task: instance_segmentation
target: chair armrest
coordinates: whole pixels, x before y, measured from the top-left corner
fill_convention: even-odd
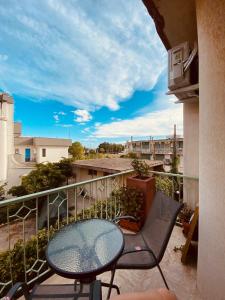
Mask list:
[[[16,282],[18,283],[14,284],[8,292],[6,296],[5,297],[6,300],[13,300],[19,290],[21,290],[21,291],[25,298],[27,300],[29,299],[29,290],[27,284],[23,282]]]
[[[112,222],[118,222],[119,220],[128,219],[135,221],[137,221],[137,220],[135,217],[131,216],[120,216],[118,217],[117,217],[113,219],[112,218]]]

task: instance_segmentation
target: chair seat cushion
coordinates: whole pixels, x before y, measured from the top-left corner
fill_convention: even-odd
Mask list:
[[[116,268],[119,269],[147,269],[152,268],[156,266],[154,259],[150,253],[148,252],[144,252],[138,251],[135,253],[131,253],[123,255],[118,261],[117,264]],[[124,252],[131,250],[135,250],[146,249],[146,245],[143,239],[141,234],[137,233],[138,234],[124,234],[125,241],[125,245]]]

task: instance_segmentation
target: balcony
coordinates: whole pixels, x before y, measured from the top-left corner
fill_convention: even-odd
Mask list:
[[[170,288],[176,293],[178,299],[187,300],[201,300],[200,296],[197,289],[196,284],[197,270],[195,265],[182,265],[180,252],[174,252],[174,247],[185,243],[185,239],[183,236],[180,228],[176,226],[173,231],[170,241],[163,259],[161,263],[161,266],[164,272]],[[119,286],[121,293],[144,291],[164,287],[162,279],[156,269],[150,270],[117,270],[116,273],[114,282]],[[63,284],[72,283],[73,280],[63,278],[57,275],[54,275],[46,280],[44,284]],[[109,282],[111,273],[107,272],[97,277],[105,282]],[[102,288],[103,295],[103,299],[106,299],[107,293],[107,288]],[[112,296],[116,295],[116,291],[112,290]]]
[[[46,245],[52,234],[65,224],[81,219],[93,217],[111,219],[120,214],[120,204],[112,201],[110,197],[113,191],[126,184],[126,177],[132,174],[132,170],[124,172],[73,184],[66,186],[25,196],[3,201],[0,204],[0,218],[2,223],[0,226],[1,238],[0,243],[1,247],[0,252],[0,296],[3,296],[13,283],[20,281],[24,281],[31,285],[38,279],[43,280],[47,278],[47,283],[59,283],[70,282],[68,280],[52,274],[47,265],[44,255],[44,250]],[[181,254],[173,251],[175,246],[180,247],[185,241],[180,227],[175,227],[168,247],[162,262],[162,267],[171,287],[177,294],[180,299],[199,299],[196,287],[196,267],[182,265],[180,260]],[[115,281],[121,288],[121,292],[132,291],[139,291],[163,286],[163,282],[155,269],[147,271],[125,271],[121,270],[116,273]],[[172,184],[169,188],[169,193],[178,201],[183,202],[183,181],[197,182],[196,178],[191,178],[186,176],[152,171],[153,175],[159,178],[170,178]],[[105,273],[100,276],[104,281],[109,281],[109,274]],[[164,188],[162,184],[158,189]],[[107,292],[103,290],[104,295]]]

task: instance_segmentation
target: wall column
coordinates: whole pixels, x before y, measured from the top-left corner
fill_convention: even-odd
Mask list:
[[[200,212],[199,235],[198,276],[198,287],[202,295],[202,299],[207,300],[217,299],[220,300],[225,299],[225,0],[196,0],[197,23],[198,27],[199,59],[199,82],[200,86],[199,129],[199,176],[200,180],[199,185],[199,204]]]
[[[183,174],[193,177],[199,177],[199,103],[197,99],[188,99],[183,105],[183,110],[184,134],[183,163],[184,168],[183,169]],[[199,191],[198,187],[199,183],[197,180],[188,179],[184,179],[184,202],[188,204],[188,206],[194,210],[199,201]],[[196,101],[194,102],[188,102],[190,101]]]

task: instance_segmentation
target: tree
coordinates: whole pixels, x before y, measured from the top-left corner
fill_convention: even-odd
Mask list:
[[[24,186],[22,185],[18,185],[20,186],[15,186],[11,187],[9,191],[8,190],[8,194],[12,194],[10,195],[14,196],[18,197],[23,196],[28,194],[28,192]]]
[[[118,153],[123,151],[124,150],[124,146],[122,144],[110,143],[105,142],[100,144],[99,144],[98,148],[98,152],[105,153]]]
[[[21,196],[46,190],[54,188],[61,186],[65,183],[68,178],[72,176],[72,165],[70,160],[64,159],[57,163],[37,164],[37,169],[32,171],[26,176],[23,177],[21,185],[17,186],[13,186],[8,192],[8,194],[12,194],[14,196]]]
[[[65,158],[64,158],[59,162],[54,164],[56,164],[59,168],[62,174],[63,175],[65,176],[67,180],[67,185],[68,183],[68,179],[72,177],[73,175],[73,168],[72,163],[73,159]]]
[[[6,183],[2,185],[0,185],[0,200],[4,200],[5,198],[5,189]]]
[[[89,152],[89,154],[94,154],[92,155],[96,154],[96,151],[94,149],[90,149]]]
[[[71,146],[70,146],[68,151],[72,156],[74,161],[75,160],[79,160],[84,158],[84,148],[80,142],[73,142]]]
[[[105,148],[101,147],[99,149],[100,154],[101,153],[105,153],[106,152]]]

